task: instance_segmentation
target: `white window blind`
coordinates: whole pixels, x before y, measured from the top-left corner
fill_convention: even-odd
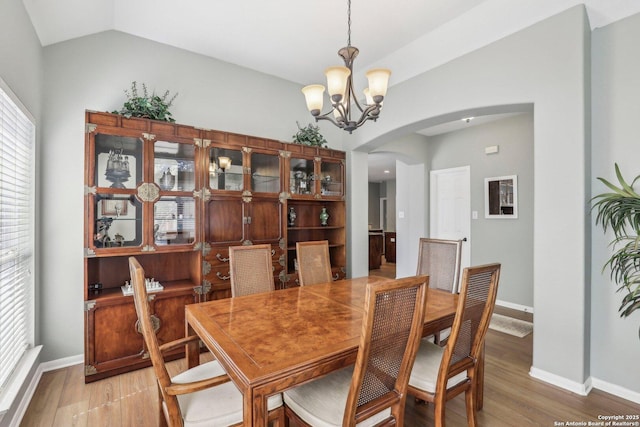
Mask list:
[[[33,292],[34,235],[34,157],[35,126],[31,118],[24,113],[19,101],[14,102],[2,80],[0,80],[0,396],[7,385],[12,373],[27,349],[33,346],[34,335]]]

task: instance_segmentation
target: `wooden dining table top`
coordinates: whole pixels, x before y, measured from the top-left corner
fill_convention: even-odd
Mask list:
[[[306,286],[188,305],[185,310],[188,333],[195,332],[219,361],[243,394],[245,425],[266,425],[266,400],[268,396],[332,371],[354,363],[361,334],[366,285],[371,283],[390,279],[372,276]],[[428,289],[423,335],[428,335],[451,325],[455,314],[457,295],[435,289]]]

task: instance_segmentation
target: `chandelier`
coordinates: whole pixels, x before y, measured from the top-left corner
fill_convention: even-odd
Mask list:
[[[330,97],[332,108],[329,112],[322,114],[325,86],[317,84],[306,86],[301,90],[305,96],[308,109],[315,120],[328,120],[338,127],[350,133],[362,125],[368,120],[376,121],[382,108],[383,99],[386,93],[391,70],[381,68],[369,70],[366,74],[369,85],[364,91],[365,98],[364,105],[360,104],[354,92],[353,83],[353,62],[360,51],[355,47],[351,46],[351,0],[348,0],[348,35],[347,46],[338,51],[338,55],[343,58],[345,66],[336,66],[327,68],[325,72],[327,80],[327,90]]]

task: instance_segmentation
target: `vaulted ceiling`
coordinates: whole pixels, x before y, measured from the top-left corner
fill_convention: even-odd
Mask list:
[[[347,44],[347,0],[90,0],[23,0],[41,42],[44,46],[107,30],[117,30],[226,61],[302,84],[322,82],[324,69],[331,65],[342,65],[336,51]],[[602,26],[640,11],[640,0],[631,0],[352,0],[352,45],[361,49],[353,71],[359,73],[374,66],[384,66],[393,70],[391,85],[499,39],[578,4],[585,3],[592,28]]]
[[[229,62],[304,85],[324,82],[323,70],[329,66],[343,64],[336,51],[347,44],[347,0],[55,0],[22,0],[43,46],[108,30],[116,30]],[[351,15],[351,43],[361,51],[354,65],[355,88],[365,88],[364,71],[374,67],[383,67],[392,69],[391,86],[518,31],[579,4],[585,4],[592,30],[640,12],[639,0],[352,0]],[[437,130],[424,130],[424,135],[448,131],[468,124],[456,123]],[[380,165],[376,173],[382,174],[382,169],[391,168],[395,173],[395,159],[385,155],[388,164]],[[483,122],[477,119],[471,125]]]

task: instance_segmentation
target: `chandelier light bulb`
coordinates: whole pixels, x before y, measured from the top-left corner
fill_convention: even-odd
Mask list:
[[[319,115],[323,107],[323,99],[325,88],[323,85],[316,84],[305,86],[302,90],[303,94],[304,94],[307,106],[308,109],[313,116]]]
[[[387,91],[388,83],[391,72],[390,70],[381,68],[379,69],[374,69],[370,70],[365,74],[369,82],[369,89],[370,95],[375,102],[377,103],[381,102],[385,95]]]
[[[340,102],[344,98],[347,87],[347,82],[351,73],[349,68],[342,66],[334,66],[326,69],[325,73],[327,80],[327,90],[334,104]]]

